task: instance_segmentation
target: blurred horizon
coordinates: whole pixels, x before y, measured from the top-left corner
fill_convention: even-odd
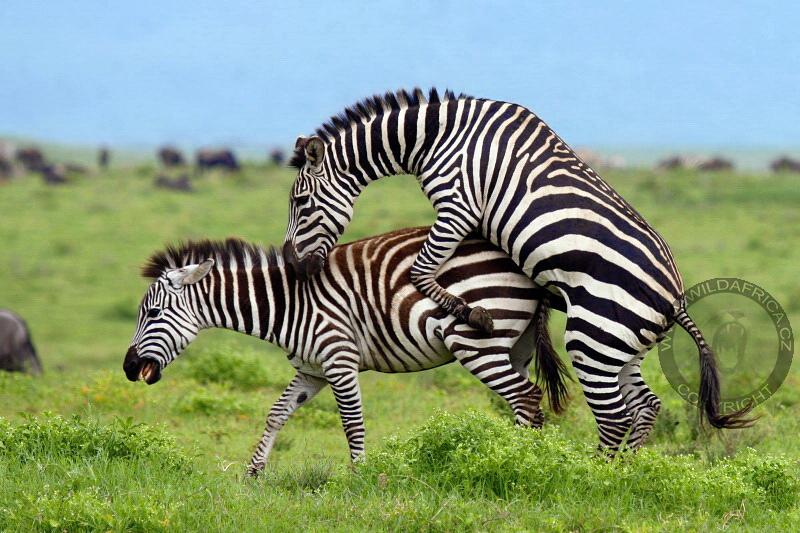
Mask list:
[[[156,153],[159,148],[166,145],[174,147],[192,157],[193,152],[204,147],[230,148],[244,162],[256,163],[265,161],[276,147],[285,154],[291,153],[294,137],[281,143],[188,143],[110,144],[70,143],[4,134],[0,131],[0,154],[12,148],[32,146],[43,149],[48,158],[57,163],[68,162],[95,165],[97,158],[97,151],[102,145],[112,149],[112,163],[117,166],[133,166],[157,161]],[[588,154],[603,161],[597,169],[607,170],[609,164],[621,168],[649,168],[670,157],[679,156],[695,163],[715,157],[731,160],[737,170],[747,172],[760,172],[768,170],[771,163],[781,157],[800,158],[800,143],[794,146],[755,147],[751,146],[639,146],[573,145],[583,156]]]
[[[176,2],[167,7],[151,0],[110,8],[97,0],[58,4],[36,1],[6,0],[0,22],[0,131],[1,136],[80,146],[105,144],[139,150],[170,142],[180,146],[227,145],[237,147],[290,146],[297,134],[308,134],[330,116],[371,93],[417,86],[438,88],[522,104],[537,113],[572,146],[617,147],[610,151],[687,150],[727,153],[738,148],[790,150],[800,147],[800,69],[800,40],[795,32],[800,6],[788,2],[732,4],[675,2],[665,6],[627,4],[617,10],[583,1],[564,5],[549,2],[520,6],[452,2],[387,4],[364,9],[356,2],[269,6],[240,2]]]

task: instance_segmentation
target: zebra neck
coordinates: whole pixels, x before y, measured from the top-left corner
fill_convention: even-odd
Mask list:
[[[310,308],[306,300],[307,291],[299,290],[299,283],[293,273],[282,267],[256,268],[233,268],[226,265],[216,269],[200,283],[196,285],[194,297],[196,311],[204,328],[222,328],[240,332],[266,340],[288,350],[293,350],[297,340],[295,316],[301,315]]]
[[[415,107],[385,111],[364,122],[353,122],[349,127],[341,129],[335,137],[331,135],[331,163],[341,175],[349,177],[354,187],[360,190],[371,182],[386,176],[405,174],[418,174],[423,163],[427,158],[429,147],[438,130],[439,103],[433,104],[426,103]]]

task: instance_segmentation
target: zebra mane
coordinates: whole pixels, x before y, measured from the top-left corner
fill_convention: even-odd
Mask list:
[[[265,248],[236,238],[215,241],[211,240],[188,241],[173,245],[167,245],[163,250],[153,253],[141,269],[142,277],[156,279],[162,275],[165,271],[201,262],[208,258],[212,258],[221,265],[229,265],[232,259],[240,266],[251,266],[255,268],[276,268],[284,266],[284,261],[280,250],[273,246]]]
[[[431,88],[426,95],[424,91],[418,87],[410,91],[403,89],[393,92],[388,92],[383,95],[374,95],[346,108],[340,113],[333,116],[316,130],[316,135],[326,141],[332,140],[355,123],[367,121],[389,111],[411,108],[427,103],[435,103],[468,98],[472,98],[464,93],[457,95],[452,90],[445,90],[441,96],[436,88]],[[297,147],[288,165],[300,170],[305,165],[306,157],[303,147]]]

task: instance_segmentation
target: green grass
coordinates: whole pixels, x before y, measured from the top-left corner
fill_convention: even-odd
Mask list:
[[[564,416],[549,415],[546,432],[516,430],[501,419],[507,412],[472,378],[454,366],[412,375],[362,374],[369,461],[352,469],[330,391],[324,391],[287,423],[279,438],[264,477],[254,482],[241,477],[269,407],[293,374],[282,353],[268,344],[230,332],[205,331],[154,387],[127,382],[120,367],[134,328],[136,306],[148,283],[137,275],[140,264],[165,242],[186,238],[238,236],[266,244],[279,244],[284,234],[291,171],[249,166],[237,177],[212,173],[198,180],[195,194],[168,193],[151,188],[152,168],[122,169],[81,179],[61,188],[48,188],[31,175],[0,187],[0,303],[27,318],[46,370],[42,378],[0,374],[0,514],[0,530],[272,530],[608,530],[795,529],[800,448],[800,379],[795,369],[775,397],[756,409],[761,418],[753,429],[708,436],[697,429],[695,412],[673,391],[661,373],[656,352],[649,355],[642,371],[665,406],[646,452],[609,464],[593,455],[596,429],[578,388]],[[797,266],[800,262],[800,190],[796,176],[633,172],[610,172],[606,177],[664,236],[671,245],[688,286],[712,276],[738,276],[760,284],[781,302],[796,325],[800,316]],[[346,240],[432,221],[432,210],[411,177],[397,177],[371,185],[359,201]],[[563,317],[556,313],[550,327],[557,347],[562,345]]]

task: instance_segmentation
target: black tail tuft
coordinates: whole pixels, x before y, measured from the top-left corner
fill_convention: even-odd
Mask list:
[[[675,317],[676,322],[692,336],[699,349],[700,377],[699,399],[698,406],[701,414],[700,418],[701,424],[706,421],[713,427],[723,429],[737,429],[749,427],[754,423],[755,419],[745,417],[754,407],[750,404],[739,410],[728,414],[720,414],[720,384],[716,358],[711,348],[706,342],[700,330],[689,316],[685,309],[681,309]]]
[[[569,393],[564,378],[571,379],[566,367],[556,352],[552,344],[547,325],[549,318],[550,309],[548,300],[546,296],[540,300],[534,315],[533,321],[536,338],[535,350],[536,356],[535,361],[535,373],[537,382],[543,382],[552,410],[556,413],[562,413],[569,399]]]

